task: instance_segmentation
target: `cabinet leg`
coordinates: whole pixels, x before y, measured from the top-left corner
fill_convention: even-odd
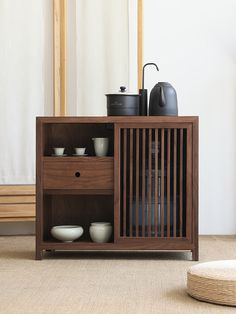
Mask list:
[[[199,259],[199,255],[198,248],[196,248],[192,250],[192,260],[194,261],[198,261]]]
[[[43,252],[40,250],[36,249],[36,253],[35,258],[37,260],[42,260],[42,256]]]
[[[44,251],[54,253],[55,251],[55,249],[47,249]]]

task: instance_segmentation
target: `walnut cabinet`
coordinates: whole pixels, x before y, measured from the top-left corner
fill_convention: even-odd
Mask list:
[[[44,251],[67,250],[158,250],[175,251],[182,250],[191,251],[193,260],[198,260],[198,117],[126,117],[37,117],[37,143],[36,154],[37,158],[36,203],[36,259],[41,259]],[[84,228],[84,233],[80,239],[70,243],[63,243],[52,238],[50,231],[53,225],[78,224]],[[90,222],[103,221],[112,222],[113,232],[110,242],[101,244],[91,242],[89,234]],[[103,157],[95,156],[92,137],[109,137],[109,148],[107,156]],[[53,147],[65,147],[66,156],[60,157],[52,156]],[[86,147],[87,156],[73,156],[75,147]]]

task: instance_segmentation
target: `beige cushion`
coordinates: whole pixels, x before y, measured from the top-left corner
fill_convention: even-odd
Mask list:
[[[203,263],[196,265],[192,266],[188,271],[187,276],[187,290],[188,294],[197,299],[208,302],[227,305],[236,306],[236,260],[227,260],[223,261],[218,261]]]

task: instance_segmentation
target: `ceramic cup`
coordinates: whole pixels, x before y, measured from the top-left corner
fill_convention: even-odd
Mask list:
[[[94,143],[94,147],[96,156],[102,157],[107,155],[108,151],[109,138],[93,138]]]
[[[53,147],[54,153],[54,154],[59,156],[64,154],[64,152],[65,148],[63,148],[55,147],[54,149]]]
[[[112,232],[112,228],[111,224],[107,223],[92,223],[89,229],[90,236],[93,242],[100,243],[104,243],[108,242],[111,236]]]
[[[75,150],[76,155],[84,155],[85,153],[86,148],[74,148]]]

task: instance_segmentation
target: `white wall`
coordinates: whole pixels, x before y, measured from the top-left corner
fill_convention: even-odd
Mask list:
[[[145,61],[153,61],[157,63],[160,70],[159,74],[152,69],[147,75],[147,85],[150,89],[157,81],[169,81],[177,89],[180,115],[200,115],[200,121],[200,234],[236,234],[236,89],[236,24],[235,20],[236,0],[200,0],[196,1],[186,0],[150,0],[145,2],[144,14],[145,26],[144,36]]]

